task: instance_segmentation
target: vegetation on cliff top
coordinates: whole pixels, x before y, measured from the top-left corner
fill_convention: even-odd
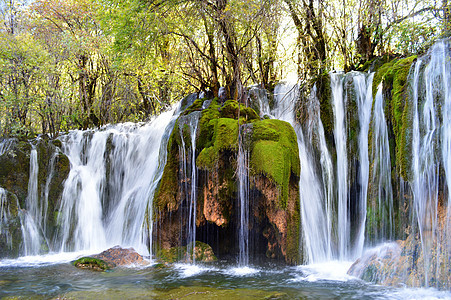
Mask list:
[[[31,1],[2,1],[0,8],[0,85],[0,134],[4,136],[33,136],[38,133],[47,133],[53,136],[71,129],[97,127],[110,123],[148,120],[191,91],[209,91],[211,95],[219,97],[219,86],[224,87],[223,93],[226,99],[242,100],[247,95],[243,87],[256,85],[269,89],[295,69],[306,85],[302,90],[307,94],[319,75],[336,68],[348,71],[368,64],[375,56],[396,53],[404,56],[422,51],[438,37],[451,35],[450,2],[408,1],[387,0],[383,3],[373,0],[363,0],[357,17],[341,13],[354,8],[352,2],[282,0],[272,1],[227,1],[190,0],[181,2],[171,0],[154,3],[138,0],[123,1],[111,0],[43,0]]]

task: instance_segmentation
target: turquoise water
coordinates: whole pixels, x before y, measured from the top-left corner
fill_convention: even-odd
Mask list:
[[[432,289],[415,289],[382,287],[345,275],[350,263],[344,262],[332,262],[316,265],[291,267],[270,264],[243,268],[237,268],[225,262],[198,265],[178,264],[165,266],[154,264],[144,267],[117,268],[103,273],[77,269],[71,265],[69,261],[81,255],[77,254],[63,254],[20,258],[19,260],[0,260],[0,299],[14,298],[25,299],[451,299],[451,293]]]

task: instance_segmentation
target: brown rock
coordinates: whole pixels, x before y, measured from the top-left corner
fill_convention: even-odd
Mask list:
[[[113,266],[118,266],[139,265],[146,265],[149,263],[143,259],[143,257],[132,248],[128,248],[124,249],[119,246],[114,247],[106,250],[99,254],[92,256],[94,258],[100,259]]]

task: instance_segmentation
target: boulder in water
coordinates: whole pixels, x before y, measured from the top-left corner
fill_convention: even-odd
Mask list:
[[[111,265],[100,259],[98,259],[91,257],[83,257],[71,263],[75,266],[75,267],[83,269],[87,269],[95,271],[105,271],[115,267]]]
[[[100,259],[114,266],[145,265],[149,263],[143,259],[143,257],[132,248],[122,248],[119,246],[114,247],[106,250],[99,254],[92,256],[95,258]]]
[[[119,245],[114,247],[106,250],[99,254],[88,257],[83,257],[73,262],[73,265],[79,268],[95,270],[96,271],[105,271],[109,269],[113,268],[117,266],[127,266],[134,265],[143,266],[149,263],[143,259],[143,257],[132,248],[121,248]]]

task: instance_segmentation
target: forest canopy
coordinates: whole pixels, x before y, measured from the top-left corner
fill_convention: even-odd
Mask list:
[[[216,96],[221,86],[226,88],[227,97],[239,100],[245,95],[245,87],[259,85],[269,90],[293,71],[306,91],[319,76],[333,69],[352,70],[361,68],[365,63],[381,56],[402,56],[422,52],[438,38],[449,36],[451,32],[451,3],[426,0],[345,0],[339,1],[321,0],[52,0],[24,1],[0,0],[0,135],[26,137],[41,133],[53,136],[69,130],[97,127],[110,123],[147,120],[190,92],[209,91]]]

